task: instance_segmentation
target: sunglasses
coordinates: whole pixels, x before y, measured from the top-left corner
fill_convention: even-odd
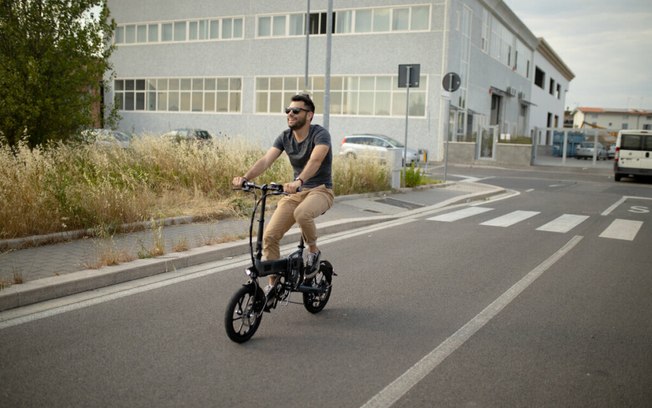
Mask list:
[[[295,107],[291,107],[293,108],[287,107],[289,108],[285,108],[285,113],[288,114],[291,112],[296,115],[303,111],[309,112],[310,110],[303,108]]]

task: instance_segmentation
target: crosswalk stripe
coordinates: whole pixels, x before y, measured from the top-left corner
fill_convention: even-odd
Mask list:
[[[428,220],[435,221],[447,222],[451,222],[476,215],[493,210],[492,208],[480,207],[468,207],[463,209],[449,213],[439,215],[434,217],[428,218]]]
[[[643,225],[643,221],[636,221],[621,219],[616,219],[598,236],[603,238],[633,241]],[[588,215],[564,214],[551,221],[535,229],[538,231],[561,233],[567,233],[588,219]],[[516,210],[504,215],[485,221],[479,224],[484,226],[509,227],[533,217],[542,213],[538,211],[530,211]],[[448,222],[453,222],[492,211],[495,209],[486,207],[472,206],[448,213],[438,215],[426,219],[431,221]]]
[[[555,232],[561,233],[565,233],[569,231],[589,218],[589,216],[581,215],[568,214],[564,214],[559,217],[543,225],[536,230],[540,231]]]
[[[602,238],[606,238],[624,240],[632,241],[637,234],[643,223],[642,221],[637,221],[620,219],[616,219],[598,236]]]
[[[540,213],[536,211],[524,211],[518,210],[482,223],[481,225],[501,227],[508,227],[517,223],[523,221],[536,215]]]

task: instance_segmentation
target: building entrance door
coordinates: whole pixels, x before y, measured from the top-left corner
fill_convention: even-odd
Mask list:
[[[478,142],[478,150],[479,148],[478,157],[480,159],[494,159],[495,148],[498,138],[498,126],[488,126],[490,127],[481,129],[481,136]]]

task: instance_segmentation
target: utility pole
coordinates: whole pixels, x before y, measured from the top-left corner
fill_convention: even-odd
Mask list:
[[[332,42],[333,20],[333,0],[329,0],[328,2],[326,44],[326,55],[325,78],[324,108],[323,115],[323,127],[329,131],[330,103],[330,94],[331,72],[331,54]]]
[[[310,0],[307,0],[307,9],[305,23],[306,42],[305,61],[305,66],[304,87],[304,92],[308,92],[309,82],[309,59],[310,27]]]

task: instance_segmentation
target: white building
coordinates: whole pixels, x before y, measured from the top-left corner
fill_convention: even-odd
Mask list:
[[[652,111],[639,109],[613,109],[590,107],[578,107],[574,113],[573,118],[573,127],[580,128],[584,127],[610,129],[614,130],[629,129],[644,129],[648,130],[652,129]]]
[[[563,118],[564,97],[572,76],[548,45],[536,38],[502,0],[446,0],[436,1],[402,0],[333,0],[334,21],[331,45],[329,126],[335,147],[346,134],[365,132],[384,133],[402,141],[405,133],[406,89],[398,87],[398,65],[420,64],[419,88],[410,88],[408,146],[429,150],[429,160],[442,160],[445,135],[451,134],[451,140],[474,142],[482,130],[495,125],[501,134],[528,135],[541,116],[539,110]],[[107,91],[106,100],[115,100],[120,109],[122,130],[160,133],[179,127],[205,128],[215,134],[241,135],[267,146],[283,128],[286,120],[282,112],[292,94],[309,91],[318,106],[314,123],[322,123],[326,85],[328,0],[312,0],[308,25],[310,34],[307,48],[306,25],[306,2],[279,0],[236,1],[214,0],[190,0],[183,2],[168,0],[108,0],[109,8],[118,25],[115,35],[116,50],[112,57],[116,76],[113,88]],[[561,88],[552,106],[536,97],[535,66],[540,66]],[[451,94],[442,90],[442,79],[447,72],[456,72],[461,78],[461,87]],[[306,50],[309,50],[308,83],[303,83],[306,70]]]
[[[532,96],[532,102],[537,106],[532,109],[530,123],[531,128],[545,129],[550,128],[562,128],[564,123],[565,101],[565,95],[569,88],[569,83],[575,77],[572,72],[544,39],[540,37],[538,46],[534,56],[534,78]],[[539,131],[537,144],[551,145],[550,132]]]

